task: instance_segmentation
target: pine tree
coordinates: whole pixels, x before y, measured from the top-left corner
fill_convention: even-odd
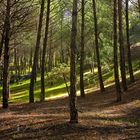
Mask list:
[[[70,123],[78,123],[78,112],[76,106],[76,61],[75,63],[76,59],[76,49],[77,45],[76,45],[77,29],[77,0],[73,0],[73,5],[72,20],[72,24],[71,39],[71,43],[70,47],[71,49],[70,64],[70,93],[69,97],[70,109]]]

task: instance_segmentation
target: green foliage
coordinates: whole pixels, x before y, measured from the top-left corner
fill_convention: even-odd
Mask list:
[[[65,75],[68,80],[69,80],[70,67],[69,66],[65,64],[62,64],[58,67],[54,67],[51,72],[47,73],[46,80],[47,78],[47,84],[50,85],[58,84],[59,82],[59,84],[64,82],[64,77]]]
[[[135,43],[140,42],[140,23],[133,25],[130,31],[130,36],[131,34],[130,38],[132,43]]]
[[[85,86],[94,85],[94,87],[97,83],[97,73],[96,75],[92,73],[90,73],[86,75],[85,74],[84,81]]]

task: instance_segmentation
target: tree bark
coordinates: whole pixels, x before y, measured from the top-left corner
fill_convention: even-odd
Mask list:
[[[72,20],[72,24],[71,39],[71,43],[70,47],[71,49],[70,64],[70,93],[69,97],[70,111],[70,123],[78,123],[78,112],[76,106],[76,51],[77,43],[76,45],[77,29],[77,2],[78,4],[77,0],[73,0],[73,5]]]
[[[6,11],[5,24],[5,28],[4,26],[5,30],[5,34],[4,45],[4,61],[3,76],[3,88],[2,92],[3,96],[3,106],[1,107],[6,108],[8,108],[8,104],[9,90],[9,50],[10,34],[10,0],[7,0],[6,5]]]
[[[84,38],[85,40],[84,36],[85,26],[84,27],[85,21],[84,17],[85,19],[85,0],[82,0],[81,9],[82,22],[81,25],[81,50],[80,65],[80,93],[81,97],[85,97],[84,84],[84,47],[85,41]]]
[[[126,43],[127,47],[127,54],[128,66],[129,70],[130,80],[131,82],[135,82],[134,76],[133,73],[132,63],[131,56],[130,44],[129,31],[129,11],[128,13],[129,7],[129,3],[128,5],[129,0],[126,0],[126,33],[127,45]]]
[[[122,85],[124,91],[127,91],[126,75],[125,68],[125,60],[124,45],[123,33],[122,24],[123,24],[122,21],[122,0],[118,0],[118,13],[119,27],[119,41],[120,55],[120,69],[121,73]]]
[[[3,28],[2,36],[1,36],[0,49],[0,63],[1,61],[2,54],[4,43],[5,31],[5,25]]]
[[[44,101],[45,99],[45,81],[44,77],[45,69],[45,60],[46,52],[48,37],[48,33],[49,25],[50,11],[50,0],[48,0],[47,7],[46,23],[45,31],[45,35],[43,45],[42,61],[41,70],[41,96],[40,101]]]
[[[106,91],[105,90],[103,82],[102,73],[100,59],[99,47],[98,38],[98,27],[97,23],[96,8],[96,4],[95,0],[91,0],[93,1],[93,9],[94,23],[95,37],[95,45],[97,46],[95,46],[97,61],[98,72],[98,76],[100,87],[100,91],[102,92]]]
[[[61,54],[61,58],[60,59],[61,60],[61,63],[64,63],[65,62],[65,58],[64,58],[64,49],[63,49],[63,9],[62,9],[62,12],[61,12],[61,23],[60,24],[61,24],[61,40],[60,40],[61,42],[60,42],[61,43],[61,51],[60,54]],[[62,2],[61,3],[62,4]],[[62,8],[63,8],[63,7]]]
[[[33,61],[33,50],[31,46],[30,50],[30,54],[29,63],[29,71],[30,73],[30,69],[32,65]]]
[[[53,31],[52,26],[50,30],[49,43],[48,56],[48,71],[49,73],[52,69],[53,63],[53,58],[52,45]]]
[[[44,12],[44,6],[45,0],[42,0],[41,3],[40,15],[39,20],[38,31],[37,35],[36,46],[34,56],[32,69],[31,78],[30,84],[29,97],[29,102],[32,103],[34,102],[34,83],[36,76],[36,70],[38,62],[38,55],[40,46],[41,32],[42,28],[42,24]]]
[[[115,0],[114,1],[114,13],[113,22],[114,26],[113,24],[114,28],[113,26],[114,36],[114,71],[115,85],[116,90],[117,102],[121,101],[121,97],[122,99],[121,95],[121,91],[119,78],[118,65],[118,53],[117,38],[117,2],[119,1]]]
[[[18,72],[17,69],[18,71],[17,64],[17,50],[15,46],[14,51],[14,64],[16,76],[18,73]]]

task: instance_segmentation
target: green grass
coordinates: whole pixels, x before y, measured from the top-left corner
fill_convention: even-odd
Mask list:
[[[29,88],[30,80],[25,80],[19,83],[20,84],[15,83],[10,85],[10,97],[9,102],[12,103],[24,103],[28,102],[29,98]],[[67,94],[66,88],[64,83],[58,85],[54,85],[53,87],[46,85],[44,86],[46,87],[45,92],[45,98],[48,99],[51,97],[58,96],[58,95]],[[38,78],[36,83],[35,84],[35,92],[34,90],[35,101],[39,101],[40,99],[40,93],[41,95],[40,89],[41,85],[40,83],[40,79]],[[0,87],[0,93],[2,93],[2,87]]]
[[[24,103],[28,102],[29,98],[29,88],[30,80],[25,80],[21,82],[17,84],[18,83],[11,84],[10,87],[10,98],[9,102],[12,103]],[[65,88],[65,83],[61,82],[60,81],[52,86],[47,85],[47,80],[46,78],[45,87],[45,99],[48,99],[57,96],[63,95],[67,95],[66,86]],[[86,71],[84,75],[85,79],[85,88],[93,87],[97,85],[98,83],[97,69],[93,75],[90,71],[91,70],[87,71]],[[105,84],[109,84],[113,82],[114,81],[113,70],[112,68],[110,71],[106,70],[103,70],[103,79]],[[40,89],[41,85],[40,82],[40,78],[37,78],[37,82],[35,84],[35,90],[34,94],[35,96],[35,101],[39,101],[40,99]],[[133,64],[134,72],[135,74],[140,73],[139,69],[140,65],[139,61],[135,61]],[[2,92],[2,87],[0,87],[0,97]],[[77,78],[78,80],[76,81],[79,81],[79,76]],[[79,85],[76,87],[79,88]],[[128,78],[128,75],[127,76]]]
[[[24,81],[23,84],[16,86],[12,85],[11,88],[10,103],[21,102],[28,102],[29,98],[29,81]],[[53,87],[45,86],[46,87],[45,92],[45,98],[47,99],[51,97],[57,96],[62,94],[66,94],[66,91],[65,84],[60,84],[62,85],[57,85]],[[35,86],[34,97],[35,95],[35,101],[39,101],[40,99],[40,93],[41,95],[40,88],[40,81],[38,81]]]

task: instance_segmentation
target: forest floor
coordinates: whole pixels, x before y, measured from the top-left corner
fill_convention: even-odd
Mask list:
[[[26,140],[30,139],[51,140],[86,140],[140,140],[140,80],[138,80],[129,86],[129,90],[125,93],[123,93],[123,100],[119,103],[115,102],[116,97],[114,91],[115,91],[113,86],[106,88],[106,93],[101,93],[98,91],[94,91],[89,89],[85,99],[78,97],[77,101],[77,105],[79,112],[79,124],[69,124],[69,117],[68,98],[63,98],[55,100],[51,100],[46,102],[41,103],[29,104],[23,104],[11,105],[8,110],[4,110],[0,109],[0,140],[9,140],[11,139]]]

